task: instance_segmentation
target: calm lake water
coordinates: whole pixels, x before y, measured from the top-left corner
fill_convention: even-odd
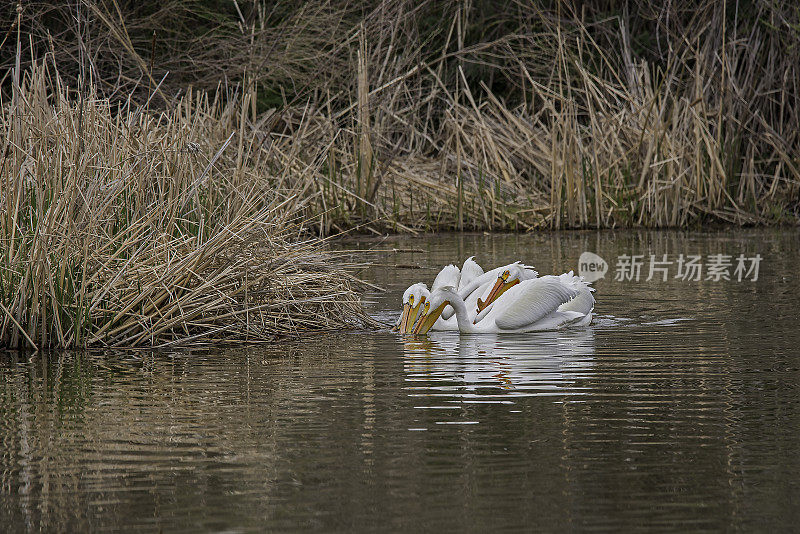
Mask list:
[[[543,274],[575,269],[582,251],[593,251],[609,262],[607,277],[596,282],[597,316],[593,326],[578,330],[506,336],[436,333],[425,339],[404,339],[387,331],[314,335],[265,347],[167,352],[41,355],[4,354],[0,358],[0,528],[5,531],[137,530],[246,532],[269,530],[372,531],[625,530],[795,530],[800,520],[800,333],[798,318],[800,233],[797,229],[699,232],[604,232],[365,239],[341,246],[387,250],[363,276],[389,291],[364,296],[375,314],[387,322],[396,319],[402,291],[414,280],[431,280],[441,265],[473,255],[485,267],[525,258]],[[701,255],[704,279],[709,255],[733,255],[729,281],[675,279],[678,255]],[[640,281],[615,281],[616,263],[622,255],[644,255]],[[757,281],[735,279],[736,257],[762,256]],[[648,282],[650,253],[671,260],[666,283],[659,272]]]

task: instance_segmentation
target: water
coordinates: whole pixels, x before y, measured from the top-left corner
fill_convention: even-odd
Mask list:
[[[417,251],[378,254],[380,263],[363,274],[390,292],[365,295],[374,314],[388,321],[396,319],[400,293],[411,281],[433,278],[435,266],[473,254],[486,266],[525,257],[543,273],[573,269],[582,250],[596,252],[609,263],[610,272],[597,283],[598,315],[593,326],[580,330],[508,336],[465,336],[438,332],[426,339],[403,339],[386,331],[316,335],[263,347],[166,352],[42,355],[5,354],[0,359],[0,525],[4,531],[138,530],[250,532],[268,530],[378,531],[617,530],[792,530],[800,520],[800,348],[797,314],[799,290],[800,232],[786,229],[723,231],[707,233],[648,232],[557,233],[532,236],[448,236],[360,240],[342,246]],[[762,255],[758,281],[687,281],[647,277],[649,254],[682,254]],[[622,253],[646,255],[640,281],[614,281],[615,262]]]

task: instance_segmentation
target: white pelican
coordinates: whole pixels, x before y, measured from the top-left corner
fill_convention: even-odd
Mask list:
[[[487,296],[485,290],[486,284],[490,285],[496,283],[497,278],[504,272],[514,270],[514,273],[522,280],[528,280],[536,277],[537,273],[530,267],[519,262],[516,262],[498,267],[468,280],[458,286],[458,293],[464,301],[472,307],[473,303],[477,303],[479,308],[482,310],[484,306],[480,297],[489,302],[495,298],[491,293]],[[452,307],[448,306],[441,315],[446,320],[450,319],[453,315]],[[468,258],[464,264],[465,268],[472,258]]]
[[[421,307],[430,296],[430,293],[427,288],[426,284],[420,282],[412,285],[407,288],[402,297],[403,311],[399,320],[393,329],[402,333],[410,333],[414,325]]]
[[[478,312],[482,311],[509,289],[522,282],[536,277],[535,270],[532,277],[530,269],[522,265],[515,263],[497,270],[502,269],[492,289],[486,298],[478,300]],[[558,277],[561,282],[570,286],[579,292],[578,296],[560,311],[577,311],[589,315],[593,310],[595,300],[591,293],[595,291],[580,277],[574,275],[573,271],[559,275],[547,275],[540,278],[544,279]]]
[[[474,256],[470,256],[463,264],[461,269],[452,264],[446,266],[437,274],[431,287],[431,292],[446,286],[460,287],[466,284],[470,284],[484,273],[483,269],[474,260]],[[418,316],[420,308],[430,296],[430,292],[425,284],[420,282],[409,286],[404,293],[402,298],[403,312],[398,322],[393,329],[402,333],[410,333]],[[446,320],[452,318],[454,312],[451,306],[445,309],[445,317],[435,325],[435,330],[457,330],[457,324],[454,318],[446,324]],[[469,294],[464,295],[471,307],[477,302],[478,297],[483,296],[484,291],[477,292],[473,299],[467,298]],[[495,277],[491,277],[492,282]],[[470,292],[475,293],[474,289]]]
[[[505,291],[502,297],[495,301],[476,318],[477,322],[472,322],[465,303],[454,287],[447,287],[437,290],[423,306],[423,315],[413,330],[417,334],[426,334],[440,316],[446,305],[450,305],[454,308],[459,330],[464,333],[520,333],[555,329],[569,324],[582,323],[586,320],[586,314],[579,311],[559,310],[560,306],[568,303],[580,294],[571,282],[565,282],[558,276],[549,276],[521,281]]]
[[[416,283],[409,287],[403,295],[403,314],[393,329],[402,333],[411,333],[416,321],[420,316],[419,311],[430,297],[431,293],[424,283]],[[479,297],[487,295],[492,283],[488,281],[470,294],[465,302],[470,320],[474,322],[478,313],[477,304]],[[459,330],[456,318],[454,314],[448,320],[441,316],[430,329],[436,331],[455,331]],[[452,309],[449,305],[444,310]]]
[[[517,280],[526,280],[536,278],[538,273],[530,267],[517,262],[496,268],[486,272],[474,261],[474,256],[470,256],[464,263],[461,269],[452,264],[445,266],[437,275],[429,292],[425,283],[417,283],[408,287],[403,296],[403,314],[393,330],[403,333],[411,333],[419,314],[420,309],[430,297],[431,293],[445,286],[458,287],[458,293],[466,303],[470,320],[476,320],[476,315],[504,292],[507,288],[499,279],[504,276],[503,282],[509,280],[508,287],[514,286]],[[436,330],[459,330],[452,306],[448,305],[431,329]]]

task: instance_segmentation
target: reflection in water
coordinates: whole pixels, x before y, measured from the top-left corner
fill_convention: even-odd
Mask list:
[[[510,397],[553,394],[581,394],[582,390],[574,384],[577,379],[586,377],[593,364],[593,331],[589,328],[571,330],[511,335],[486,334],[462,335],[452,332],[437,333],[429,338],[408,339],[404,341],[404,366],[408,381],[413,385],[408,388],[413,395],[457,402],[503,402]]]

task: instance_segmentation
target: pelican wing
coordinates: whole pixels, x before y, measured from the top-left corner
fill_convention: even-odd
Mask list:
[[[536,323],[548,315],[558,310],[559,306],[569,301],[577,295],[576,290],[564,284],[556,278],[550,279],[534,279],[521,283],[516,291],[509,290],[507,294],[495,303],[495,307],[500,309],[496,313],[495,323],[501,330],[515,330]]]
[[[531,266],[521,264],[519,265],[523,268],[522,279],[523,280],[533,279],[538,277],[538,272]]]
[[[461,291],[469,284],[484,274],[484,270],[474,260],[474,255],[465,261],[461,269],[460,279],[458,285],[458,290]]]
[[[451,264],[444,267],[437,275],[431,287],[431,292],[446,286],[452,286],[457,287],[459,283],[461,274],[459,268]]]

